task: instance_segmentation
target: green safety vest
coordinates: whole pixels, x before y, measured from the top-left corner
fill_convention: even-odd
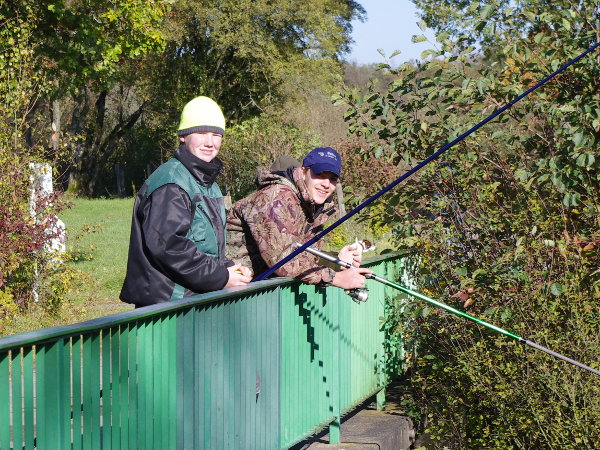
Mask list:
[[[213,257],[220,258],[219,251],[219,242],[215,228],[210,216],[210,210],[207,205],[207,201],[217,201],[219,205],[219,211],[224,240],[224,229],[226,221],[226,213],[222,197],[222,193],[217,183],[212,183],[210,188],[200,184],[178,159],[173,158],[153,172],[146,181],[147,188],[146,197],[150,197],[153,191],[167,184],[176,184],[185,191],[193,204],[194,212],[192,224],[186,235],[195,245],[198,251]],[[183,286],[175,284],[171,299],[182,298],[185,290]]]

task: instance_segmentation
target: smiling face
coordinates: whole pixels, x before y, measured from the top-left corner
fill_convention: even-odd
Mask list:
[[[324,172],[316,174],[309,168],[303,167],[304,180],[307,187],[307,190],[310,197],[316,204],[323,204],[334,191],[338,181],[338,176],[331,172]]]
[[[186,149],[195,156],[206,162],[211,162],[217,155],[220,149],[222,141],[222,135],[214,132],[195,132],[179,138],[181,142]]]

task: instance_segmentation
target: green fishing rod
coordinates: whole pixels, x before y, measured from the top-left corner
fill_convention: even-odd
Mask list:
[[[366,278],[375,280],[383,284],[394,288],[419,299],[443,309],[451,313],[462,317],[506,336],[526,345],[542,351],[550,355],[572,364],[600,376],[600,371],[586,365],[578,361],[574,360],[515,334],[494,325],[443,303],[411,290],[403,286],[374,274],[363,274]],[[319,257],[332,262],[346,269],[353,268],[352,265],[340,259],[310,247],[307,247],[305,250]],[[366,296],[363,296],[362,302],[366,300]]]

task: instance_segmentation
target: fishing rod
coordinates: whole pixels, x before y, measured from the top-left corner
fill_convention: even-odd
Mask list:
[[[411,290],[403,286],[374,274],[367,274],[363,274],[367,278],[375,280],[383,284],[399,290],[409,295],[441,308],[453,314],[460,316],[513,339],[519,342],[534,348],[600,376],[600,371],[586,365],[540,345],[508,331],[443,303]],[[305,250],[321,258],[337,264],[346,269],[353,268],[352,264],[346,262],[328,254],[308,246]],[[301,244],[295,244],[299,248]]]
[[[574,58],[527,90],[462,134],[425,159],[394,181],[376,193],[342,217],[326,228],[318,233],[312,238],[258,276],[252,281],[257,281],[265,279],[281,267],[324,236],[393,188],[401,182],[419,170],[458,143],[522,99],[541,86],[600,46],[600,42],[596,42],[589,48]]]

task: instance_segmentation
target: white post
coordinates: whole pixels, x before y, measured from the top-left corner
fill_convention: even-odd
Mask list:
[[[39,219],[36,212],[37,206],[53,193],[52,168],[50,164],[44,163],[30,163],[29,166],[31,171],[30,178],[30,216],[39,224]],[[53,262],[62,262],[62,255],[66,249],[65,241],[66,235],[64,223],[55,215],[51,221],[52,224],[47,227],[46,232],[55,236],[45,246],[44,251],[51,254]],[[39,302],[38,287],[37,265],[34,270],[34,278],[33,297],[35,302]]]

